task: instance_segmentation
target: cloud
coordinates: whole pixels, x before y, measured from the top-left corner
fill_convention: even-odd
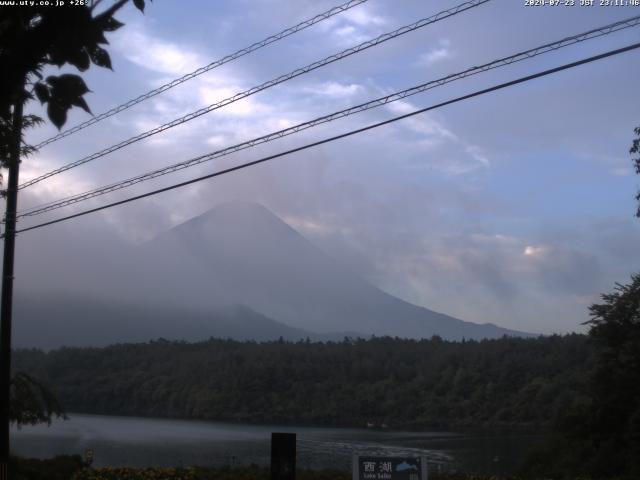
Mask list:
[[[425,168],[436,169],[450,175],[460,175],[472,173],[478,170],[490,167],[490,161],[481,146],[468,142],[452,131],[438,115],[430,113],[426,113],[411,117],[397,123],[395,127],[398,131],[410,132],[417,135],[417,138],[410,136],[402,135],[397,143],[403,145],[403,150],[408,153],[412,151],[406,147],[410,144],[415,149],[416,159],[411,168]],[[405,114],[417,110],[417,106],[406,100],[401,100],[388,104],[386,108],[395,114]],[[402,148],[398,144],[395,148]]]
[[[449,129],[447,128],[430,113],[427,113],[408,118],[402,121],[399,125],[406,125],[409,129],[426,137],[434,137],[455,142],[459,141],[458,137]],[[408,101],[401,100],[388,104],[387,108],[394,113],[402,115],[417,110],[417,106]]]
[[[539,258],[544,256],[547,252],[548,251],[546,247],[542,246],[536,246],[526,245],[522,254],[528,257]]]
[[[439,40],[437,47],[431,49],[425,53],[421,54],[418,59],[415,63],[416,66],[425,67],[429,67],[436,63],[441,61],[447,59],[451,58],[453,54],[450,47],[450,41],[446,39],[441,39],[443,40]]]
[[[384,289],[416,303],[473,321],[490,321],[514,328],[550,332],[576,329],[586,318],[586,304],[617,281],[625,281],[635,267],[640,231],[632,216],[635,179],[627,154],[638,112],[631,99],[638,66],[621,57],[561,75],[482,97],[250,169],[91,217],[95,225],[137,241],[225,201],[246,200],[264,203],[327,251]],[[92,188],[274,131],[425,80],[423,69],[454,65],[456,70],[539,44],[541,30],[550,38],[566,37],[566,19],[540,11],[535,23],[524,17],[516,5],[506,5],[498,28],[490,28],[466,15],[434,25],[300,77],[158,135],[89,165],[53,178],[21,193],[20,208]],[[295,68],[425,15],[422,2],[409,2],[400,9],[391,4],[370,2],[336,16],[282,42],[192,80],[77,135],[50,146],[22,163],[23,180],[193,111]],[[162,84],[273,32],[269,25],[306,18],[301,5],[293,14],[287,2],[267,2],[247,11],[233,1],[204,15],[166,2],[142,16],[133,11],[125,27],[111,36],[117,75],[91,68],[92,109],[97,112]],[[276,152],[417,109],[421,101],[416,97],[322,126],[224,159],[225,166]],[[430,91],[428,98],[436,101],[530,72],[534,64],[525,62]],[[217,161],[120,192],[123,197],[197,176],[223,163]],[[575,32],[590,28],[605,15],[614,18],[616,13],[592,10],[575,21]],[[534,61],[540,69],[558,66],[560,52]],[[178,35],[169,13],[179,15],[193,28]],[[211,31],[212,17],[241,28]],[[63,232],[75,243],[73,222],[50,231]],[[615,89],[601,89],[615,78]],[[585,52],[599,47],[584,43]]]
[[[287,215],[282,218],[285,222],[301,233],[312,236],[316,236],[321,235],[325,236],[332,235],[348,235],[352,232],[352,228],[334,221],[333,222],[328,219],[319,220],[315,220],[303,217],[290,215]]]
[[[223,147],[226,143],[226,138],[222,135],[214,135],[212,136],[211,136],[206,139],[206,143],[214,147]]]
[[[246,117],[259,114],[265,114],[269,112],[270,108],[265,104],[260,103],[253,97],[247,97],[221,107],[220,113],[224,115],[230,115],[242,117]],[[204,104],[209,105],[217,103],[222,100],[232,97],[237,93],[245,90],[240,87],[228,86],[223,87],[215,86],[201,86],[199,92]]]
[[[319,29],[333,39],[337,40],[337,43],[342,46],[358,44],[380,34],[380,28],[390,24],[385,16],[374,13],[370,5],[364,4],[333,17],[319,24]]]
[[[274,111],[268,100],[268,96],[259,93],[227,104],[190,121],[153,136],[144,142],[157,146],[175,146],[187,144],[193,147],[210,150],[210,146],[221,147],[235,143],[240,139],[247,140],[267,131],[280,129],[287,120],[273,115]],[[246,78],[239,80],[244,76],[232,68],[228,68],[223,71],[216,71],[204,76],[200,76],[179,87],[152,99],[130,115],[129,123],[138,134],[145,132],[201,109],[219,103],[247,90],[251,80]],[[270,128],[275,125],[279,128]]]
[[[94,186],[93,182],[89,181],[77,172],[72,170],[59,175],[52,176],[45,180],[35,184],[22,191],[20,195],[19,211],[82,192]],[[36,178],[48,172],[52,169],[52,165],[61,166],[64,162],[56,156],[40,154],[29,158],[21,164],[20,179],[20,183]],[[32,217],[39,219],[42,217]]]
[[[444,226],[443,218],[450,217],[456,208],[467,210],[466,204],[436,194],[432,200],[421,204],[422,211],[408,209],[396,220],[382,209],[380,215],[364,219],[343,208],[327,227],[323,213],[304,217],[310,226],[323,222],[323,229],[308,228],[300,230],[321,246],[329,245],[329,251],[343,263],[358,266],[360,273],[385,290],[408,301],[476,322],[495,322],[509,327],[535,331],[562,332],[581,329],[580,323],[587,318],[586,306],[616,278],[604,274],[603,257],[592,254],[589,246],[577,247],[576,239],[584,234],[578,231],[562,240],[542,241],[534,235],[518,235],[490,230],[453,233]],[[360,204],[369,204],[373,210],[379,205],[369,196],[358,199],[352,197],[349,203],[355,212],[362,212]],[[385,206],[392,210],[403,205],[412,205],[410,195],[402,205],[390,194]],[[621,237],[611,229],[608,242]],[[550,238],[560,238],[553,230],[547,229]],[[449,220],[458,230],[466,227]],[[438,211],[445,203],[450,209]],[[363,265],[362,258],[368,259],[368,265]],[[300,220],[296,224],[301,226],[306,222]]]
[[[583,159],[598,163],[606,168],[609,175],[620,177],[632,176],[634,174],[632,164],[628,157],[618,156],[602,153],[582,152],[578,155]]]
[[[361,85],[352,83],[348,84],[344,84],[333,81],[328,81],[318,84],[311,85],[303,87],[303,91],[310,93],[314,95],[334,97],[342,98],[346,97],[350,97],[362,92],[365,88]]]
[[[343,14],[343,18],[359,26],[382,26],[388,23],[385,18],[372,12],[369,6],[364,5],[359,8],[349,10]]]
[[[181,75],[189,73],[206,64],[203,58],[186,46],[159,38],[147,32],[140,24],[124,29],[122,34],[115,37],[114,46],[125,58],[143,68],[164,74]]]
[[[486,167],[490,167],[490,161],[483,152],[482,148],[476,145],[471,145],[467,144],[465,147],[465,151],[475,159],[481,164]]]

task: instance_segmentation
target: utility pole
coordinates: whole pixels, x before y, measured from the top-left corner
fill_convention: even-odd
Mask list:
[[[10,450],[9,430],[10,424],[11,349],[12,300],[13,292],[15,240],[18,184],[24,103],[23,83],[16,94],[12,117],[12,143],[8,165],[9,175],[6,193],[6,205],[2,281],[2,287],[0,303],[0,480],[9,480],[8,466]]]

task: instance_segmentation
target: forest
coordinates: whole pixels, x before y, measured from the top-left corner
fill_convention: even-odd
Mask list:
[[[302,340],[296,343],[277,341],[262,343],[215,339],[197,343],[158,340],[140,344],[121,344],[103,348],[63,348],[53,351],[19,350],[14,353],[14,368],[42,381],[51,389],[67,412],[186,418],[248,422],[264,422],[343,426],[385,425],[391,428],[422,428],[457,429],[510,428],[547,429],[555,425],[565,412],[577,409],[586,401],[587,374],[594,362],[594,349],[588,336],[574,334],[525,339],[506,337],[494,340],[449,342],[436,337],[419,341],[386,337],[319,343]]]
[[[211,339],[199,343],[159,340],[138,344],[120,344],[102,348],[63,348],[47,352],[35,349],[14,351],[14,375],[47,384],[66,412],[187,418],[244,422],[263,422],[345,426],[372,425],[396,429],[530,429],[549,433],[530,454],[523,471],[533,478],[599,478],[640,479],[640,274],[632,275],[630,284],[617,284],[612,292],[602,295],[602,303],[590,305],[589,335],[574,334],[533,338],[504,337],[492,340],[449,342],[437,337],[420,340],[393,338],[344,338],[343,342],[280,341],[262,342]]]

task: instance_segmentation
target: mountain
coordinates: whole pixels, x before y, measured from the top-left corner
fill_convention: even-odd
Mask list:
[[[530,335],[492,325],[467,322],[408,303],[386,293],[344,268],[263,206],[247,203],[231,203],[218,206],[161,234],[149,242],[134,247],[121,243],[83,244],[83,256],[78,256],[79,249],[72,246],[56,255],[31,249],[30,256],[39,255],[35,270],[21,274],[33,283],[28,295],[18,292],[15,304],[14,345],[21,347],[100,346],[116,343],[141,342],[159,338],[193,341],[214,337],[261,340],[288,339],[340,340],[346,336],[386,335],[413,338],[428,338],[436,334],[446,339],[474,339]],[[33,287],[38,280],[40,293]]]
[[[526,336],[526,333],[505,329],[492,324],[475,324],[408,303],[384,292],[344,268],[263,206],[249,203],[230,203],[217,206],[204,214],[182,223],[140,247],[136,261],[145,267],[140,282],[152,274],[163,287],[154,282],[153,289],[162,291],[165,301],[183,302],[203,308],[221,304],[240,304],[293,327],[319,333],[353,331],[365,334],[420,338],[438,335],[447,339],[474,339],[499,337],[503,335]]]
[[[121,343],[138,343],[160,338],[175,340],[198,341],[212,337],[262,341],[282,339],[293,341],[309,338],[313,340],[342,340],[346,334],[340,333],[321,335],[288,326],[273,320],[242,306],[216,307],[206,312],[173,307],[144,306],[93,299],[49,296],[32,299],[17,297],[15,302],[14,347],[51,349],[63,346],[98,347]]]

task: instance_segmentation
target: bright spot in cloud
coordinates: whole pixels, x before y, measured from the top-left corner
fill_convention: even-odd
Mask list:
[[[547,250],[545,247],[541,246],[535,246],[527,245],[524,249],[523,255],[534,258],[538,258],[545,254]]]

